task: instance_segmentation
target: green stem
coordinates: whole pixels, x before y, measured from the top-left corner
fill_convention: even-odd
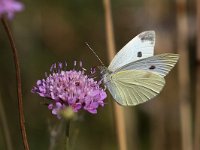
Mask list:
[[[22,93],[21,82],[20,69],[18,56],[17,51],[13,37],[6,20],[3,16],[1,19],[1,20],[4,28],[7,34],[11,47],[13,55],[14,62],[15,66],[16,73],[17,87],[18,104],[19,115],[19,119],[20,125],[22,136],[24,147],[25,150],[29,150],[28,140],[27,139],[25,125],[24,113],[23,108]]]
[[[8,150],[13,150],[13,147],[10,135],[9,127],[8,124],[5,111],[3,105],[1,94],[0,92],[0,122],[2,126],[2,132],[3,132],[5,136],[6,148]]]
[[[66,138],[66,144],[65,142],[66,146],[66,150],[69,150],[69,142],[70,128],[70,120],[67,120],[66,123],[66,130],[65,134]]]

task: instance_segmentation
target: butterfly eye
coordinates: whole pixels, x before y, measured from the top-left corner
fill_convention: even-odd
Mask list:
[[[142,57],[142,52],[141,51],[137,53],[137,57]]]
[[[152,65],[148,68],[151,70],[155,69],[156,67],[153,65]]]

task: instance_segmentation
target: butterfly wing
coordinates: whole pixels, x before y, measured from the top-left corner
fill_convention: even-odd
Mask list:
[[[144,32],[143,32],[138,35],[125,45],[115,56],[111,62],[108,68],[111,71],[115,71],[116,69],[121,67],[124,66],[124,65],[137,60],[148,57],[153,56],[155,43],[155,32],[153,31],[146,31]]]
[[[132,62],[123,66],[122,67],[117,69],[116,72],[122,71],[125,70],[144,70],[152,72],[155,72],[161,75],[162,76],[166,76],[173,67],[174,67],[177,62],[179,58],[179,54],[165,53],[163,54],[157,55]]]
[[[159,74],[141,70],[125,70],[127,71],[122,71],[115,73],[110,74],[108,77],[110,79],[107,79],[106,86],[115,100],[120,104],[126,106],[138,105],[139,104],[147,101],[151,99],[160,93],[165,84],[165,82],[164,77],[160,76]]]

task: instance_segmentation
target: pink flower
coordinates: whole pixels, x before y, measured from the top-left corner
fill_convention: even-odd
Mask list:
[[[95,78],[91,78],[86,75],[83,69],[79,71],[75,70],[64,71],[62,68],[64,66],[61,63],[57,64],[53,64],[50,70],[51,70],[52,74],[48,75],[45,79],[39,80],[38,79],[37,83],[35,87],[33,87],[32,92],[35,93],[39,94],[41,97],[45,97],[51,99],[51,101],[48,107],[52,112],[53,115],[57,115],[58,119],[60,116],[59,112],[69,106],[73,109],[74,112],[78,112],[79,110],[83,109],[93,114],[96,114],[99,106],[104,106],[104,100],[107,96],[105,92],[100,86],[101,82],[98,82],[93,79]],[[90,73],[94,73],[93,71]],[[81,65],[79,66],[82,66],[82,62]]]
[[[11,19],[13,18],[15,13],[18,12],[22,11],[24,9],[24,5],[20,2],[18,2],[14,0],[0,0],[0,17],[2,17],[2,15],[5,15],[9,18],[7,19]]]

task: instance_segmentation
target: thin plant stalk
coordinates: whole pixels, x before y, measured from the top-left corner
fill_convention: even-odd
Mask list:
[[[13,147],[11,139],[10,134],[9,128],[6,116],[5,111],[3,106],[1,94],[0,95],[0,120],[1,118],[0,122],[2,122],[2,129],[5,136],[6,148],[8,150],[13,150]]]
[[[196,4],[197,8],[196,7],[197,15],[197,27],[196,25],[197,29],[197,60],[199,64],[200,62],[200,1],[198,0],[196,0]]]
[[[177,43],[178,53],[180,54],[180,58],[178,67],[179,75],[179,86],[180,112],[180,118],[181,136],[182,150],[192,150],[192,129],[191,120],[192,122],[191,113],[191,107],[189,101],[190,82],[189,71],[189,67],[188,48],[188,24],[187,19],[186,4],[186,0],[176,0],[177,14]]]
[[[199,100],[200,94],[200,66],[199,63],[196,69],[196,94],[195,109],[195,115],[194,130],[194,150],[199,150],[200,148],[200,98]],[[200,44],[199,42],[198,44]]]
[[[110,0],[103,0],[105,14],[105,18],[106,34],[107,39],[108,55],[110,61],[112,60],[115,54],[115,50],[114,37],[113,27],[111,11]],[[116,103],[114,103],[114,109],[116,129],[118,139],[119,147],[120,150],[127,150],[126,134],[125,125],[125,121],[123,108]]]
[[[24,148],[25,150],[29,150],[28,140],[27,139],[25,125],[25,121],[23,108],[22,93],[21,81],[20,70],[19,61],[17,51],[13,37],[10,29],[5,18],[3,17],[2,16],[1,20],[4,28],[8,37],[11,47],[13,55],[13,58],[15,66],[16,73],[17,87],[18,104],[19,118],[20,125],[22,137]]]
[[[198,65],[196,69],[196,92],[195,109],[195,116],[194,120],[195,118],[194,127],[194,150],[199,150],[200,148],[200,127],[199,129],[200,125],[200,27],[199,29],[200,23],[200,2],[199,0],[195,1],[197,2],[197,10],[196,8],[197,14],[197,59],[196,57],[198,64],[196,65]]]
[[[65,131],[66,138],[66,142],[65,140],[66,144],[66,150],[69,150],[70,149],[70,145],[69,144],[71,143],[69,143],[70,129],[70,121],[68,118],[66,121],[66,133]]]
[[[61,122],[59,125],[52,126],[51,123],[52,122],[48,122],[49,131],[50,135],[50,140],[49,144],[50,142],[48,150],[55,150],[56,146],[56,145],[60,139],[60,135],[62,128],[62,127],[63,126]]]

